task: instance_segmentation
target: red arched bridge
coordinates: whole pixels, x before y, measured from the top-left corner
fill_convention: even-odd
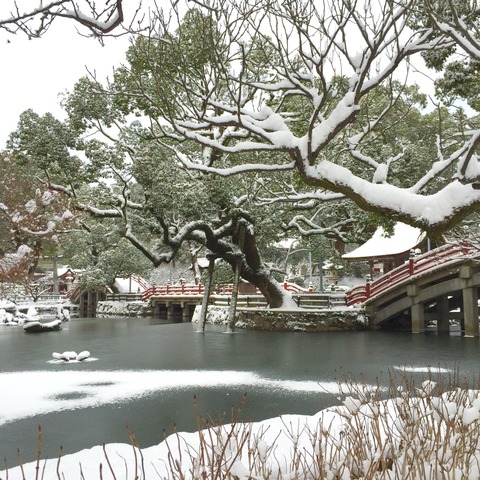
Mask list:
[[[378,278],[356,287],[347,292],[347,305],[363,305],[368,313],[372,327],[377,328],[385,325],[408,324],[414,333],[423,332],[428,321],[435,321],[439,332],[449,332],[450,320],[458,320],[466,336],[479,337],[479,308],[478,304],[480,281],[480,246],[472,242],[459,241],[454,243],[450,243],[417,256],[413,256],[403,265],[394,269]]]

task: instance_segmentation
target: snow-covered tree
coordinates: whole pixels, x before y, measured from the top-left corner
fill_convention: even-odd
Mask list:
[[[171,260],[185,242],[196,242],[233,265],[242,258],[241,275],[261,288],[272,306],[281,306],[283,297],[259,253],[258,242],[258,205],[286,227],[296,227],[304,234],[329,232],[342,236],[358,218],[351,205],[373,217],[402,221],[426,230],[436,239],[477,209],[480,200],[477,151],[480,134],[465,121],[460,136],[453,129],[458,124],[448,115],[448,130],[443,121],[425,121],[419,109],[425,101],[416,88],[409,85],[409,71],[421,55],[466,48],[457,38],[428,16],[431,5],[417,0],[347,1],[248,1],[213,0],[194,2],[196,8],[185,11],[183,2],[173,1],[170,15],[159,11],[147,35],[136,35],[127,54],[127,65],[117,70],[110,84],[102,85],[91,79],[82,79],[65,103],[69,116],[68,133],[78,135],[103,135],[103,141],[86,137],[75,146],[84,150],[87,161],[80,163],[72,182],[62,180],[55,188],[74,199],[78,208],[99,217],[120,219],[125,227],[125,236],[155,264]],[[105,203],[83,198],[77,184],[89,176],[91,180],[110,177],[110,199]],[[281,219],[278,200],[310,213]],[[24,131],[13,135],[13,145],[22,152],[22,140],[35,125],[24,122]],[[153,246],[142,239],[142,229],[155,233],[162,242]],[[139,117],[129,128],[128,123],[132,115]],[[70,156],[69,146],[61,155]]]
[[[14,280],[31,278],[44,248],[49,248],[57,244],[63,231],[68,228],[73,216],[65,203],[65,199],[60,200],[60,194],[42,185],[37,182],[30,166],[26,166],[16,162],[12,156],[5,154],[0,154],[0,257],[2,257],[0,271],[0,278]]]
[[[34,270],[41,250],[46,241],[56,240],[58,234],[55,230],[60,223],[64,223],[70,213],[65,208],[61,209],[55,199],[59,195],[54,192],[36,185],[32,192],[31,176],[16,176],[10,168],[4,168],[11,159],[1,156],[2,167],[0,182],[0,222],[1,226],[0,265],[0,278],[11,280],[28,278]],[[84,26],[83,33],[100,39],[106,35],[120,34],[123,32],[115,32],[124,21],[123,0],[104,1],[78,0],[4,0],[0,6],[0,31],[10,43],[12,35],[25,34],[30,39],[41,37],[50,27],[55,20],[60,18],[73,21],[78,26]],[[124,26],[123,34],[127,30],[134,31],[133,23],[141,7],[139,2],[137,11],[130,15],[130,23]]]
[[[105,1],[79,0],[4,0],[0,8],[0,30],[11,34],[24,33],[30,38],[36,38],[42,36],[49,28],[54,20],[58,18],[70,19],[84,26],[93,35],[98,37],[110,33],[124,21],[123,0],[103,0]]]
[[[191,38],[169,22],[173,18],[160,14],[148,37],[139,37],[127,56],[131,67],[119,73],[109,93],[121,104],[140,115],[149,115],[152,127],[152,137],[170,147],[185,168],[224,177],[249,172],[296,171],[304,183],[319,192],[329,192],[349,199],[364,210],[422,228],[433,238],[439,237],[478,208],[480,202],[478,148],[480,137],[478,130],[466,130],[463,135],[446,142],[439,136],[427,162],[409,178],[399,183],[396,176],[410,160],[405,157],[405,147],[400,141],[394,152],[370,151],[368,147],[382,130],[386,117],[401,94],[394,81],[410,82],[409,72],[416,69],[422,53],[458,50],[471,58],[476,58],[478,37],[475,30],[457,36],[451,25],[460,29],[462,18],[453,18],[447,26],[436,18],[435,2],[381,0],[377,1],[244,1],[213,0],[208,2],[197,1],[194,16],[204,16],[203,31]],[[370,110],[370,98],[379,89],[391,92],[390,99],[382,112]],[[166,139],[195,142],[202,147],[202,155],[188,154]],[[303,114],[288,108],[291,96],[303,101]],[[201,57],[193,57],[190,48],[185,47],[185,40],[200,47]],[[176,68],[173,60],[181,59],[183,68]],[[435,182],[443,174],[446,181]],[[334,80],[339,77],[345,80],[340,84]]]
[[[82,286],[88,289],[101,289],[107,286],[113,286],[115,279],[119,277],[127,278],[132,275],[139,275],[147,279],[153,267],[146,257],[121,235],[117,227],[113,226],[108,222],[97,222],[91,218],[84,221],[89,223],[84,228],[71,231],[61,242],[61,251],[64,259],[72,269],[82,270],[80,281]]]

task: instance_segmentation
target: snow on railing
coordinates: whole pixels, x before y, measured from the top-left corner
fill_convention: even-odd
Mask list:
[[[147,300],[153,296],[185,295],[198,295],[203,294],[205,289],[203,284],[193,285],[182,284],[180,285],[167,285],[161,286],[153,285],[142,294],[142,300]],[[313,293],[313,287],[305,288],[301,287],[293,283],[285,282],[282,285],[284,289],[293,293]],[[217,286],[213,291],[217,294],[232,294],[233,284],[222,284]]]
[[[192,285],[183,284],[179,285],[168,285],[161,286],[153,285],[145,291],[142,295],[142,300],[148,300],[150,297],[155,296],[183,295],[198,295],[203,294],[204,290],[204,284]]]
[[[480,252],[478,247],[466,241],[459,241],[459,242],[447,244],[415,257],[411,257],[407,262],[385,274],[372,282],[368,281],[363,285],[356,286],[347,292],[347,305],[350,306],[358,303],[362,303],[372,297],[380,294],[398,285],[410,277],[424,272],[446,263],[451,260],[464,256]]]
[[[310,286],[309,288],[300,287],[299,285],[285,281],[283,283],[283,288],[287,291],[294,293],[313,293],[313,287]]]
[[[56,304],[67,299],[66,294],[40,294],[35,301],[38,304]],[[16,295],[14,303],[19,306],[30,305],[33,299],[32,295],[24,294],[26,295]]]

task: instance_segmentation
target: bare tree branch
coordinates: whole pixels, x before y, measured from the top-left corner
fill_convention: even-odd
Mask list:
[[[110,34],[121,26],[125,20],[123,0],[104,0],[100,2],[89,0],[71,0],[37,1],[37,6],[32,5],[32,2],[25,2],[21,0],[14,0],[6,17],[0,17],[0,29],[12,34],[23,33],[30,38],[37,38],[42,36],[50,27],[55,18],[64,18],[72,20],[88,29],[92,36],[99,37]],[[138,30],[138,24],[135,28],[133,21],[139,16],[141,9],[141,3],[139,3],[133,15],[129,25],[125,25],[125,30]],[[8,8],[2,5],[2,9]]]

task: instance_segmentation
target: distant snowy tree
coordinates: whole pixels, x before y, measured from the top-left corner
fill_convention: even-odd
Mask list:
[[[83,219],[82,228],[76,228],[63,237],[60,246],[63,259],[73,269],[82,270],[81,281],[82,286],[93,290],[113,285],[115,278],[120,277],[126,278],[135,274],[148,278],[153,266],[144,255],[122,236],[121,225],[111,220],[107,222],[98,222],[92,217]]]
[[[0,275],[12,279],[20,275],[31,279],[43,250],[57,244],[64,230],[69,228],[73,218],[72,214],[65,204],[65,199],[60,199],[60,194],[37,182],[33,174],[31,166],[27,167],[17,164],[9,154],[0,154],[0,258],[3,257]],[[8,266],[12,266],[12,273],[8,274]]]

